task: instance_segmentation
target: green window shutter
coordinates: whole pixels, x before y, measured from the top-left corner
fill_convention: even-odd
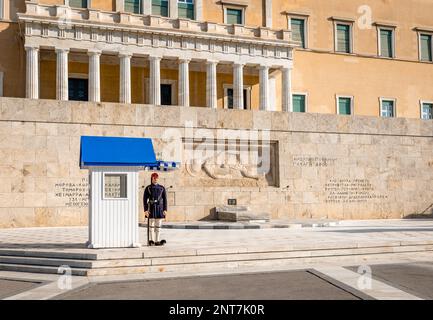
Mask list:
[[[306,96],[304,95],[294,95],[293,94],[292,99],[293,112],[299,112],[304,113],[306,110],[305,106],[306,98],[305,100]]]
[[[424,61],[433,61],[432,56],[432,35],[420,35],[421,56],[421,60]]]
[[[234,9],[228,9],[230,8],[226,9],[227,20],[227,24],[242,24],[242,10]]]
[[[87,0],[69,0],[69,5],[70,7],[79,8],[87,8]]]
[[[194,4],[190,3],[183,3],[179,2],[178,5],[178,14],[179,18],[195,19],[194,18]]]
[[[305,20],[301,19],[290,19],[291,23],[292,37],[293,40],[301,43],[302,48],[305,48]]]
[[[380,32],[381,57],[388,57],[392,58],[393,56],[393,45],[392,41],[393,37],[393,32],[394,31],[390,30],[381,29]]]
[[[393,117],[395,116],[394,105],[394,101],[390,100],[383,100],[382,103],[381,117]]]
[[[337,24],[337,51],[340,52],[350,53],[351,50],[350,45],[350,27],[349,25]]]
[[[161,16],[168,17],[168,0],[152,0],[152,14]]]
[[[339,114],[342,115],[351,115],[351,98],[339,98],[338,100]]]
[[[422,119],[428,120],[432,120],[433,118],[433,104],[431,103],[423,103],[422,112]]]
[[[138,14],[142,13],[141,12],[141,1],[139,0],[124,0],[124,11],[127,12]]]

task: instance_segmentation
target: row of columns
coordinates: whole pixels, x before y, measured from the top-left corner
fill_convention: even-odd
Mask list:
[[[26,51],[26,98],[39,99],[39,51],[37,47],[27,46]],[[59,48],[55,50],[57,59],[56,64],[56,99],[61,100],[68,100],[68,49]],[[88,91],[89,101],[100,102],[100,57],[102,52],[98,50],[88,50],[89,62]],[[131,103],[131,62],[132,54],[121,52],[119,56],[120,64],[120,86],[119,99],[121,103]],[[150,56],[149,104],[156,105],[161,105],[160,78],[160,64],[162,57],[158,56]],[[178,106],[190,106],[189,73],[189,59],[179,59],[178,100]],[[208,60],[206,64],[206,98],[207,106],[211,108],[217,108],[217,67],[218,61]],[[233,66],[233,108],[238,109],[244,109],[243,88],[243,71],[245,64],[236,62]],[[260,110],[268,110],[270,101],[269,82],[269,66],[259,66],[260,94]],[[282,91],[281,89],[283,111],[291,111],[291,81],[290,68],[282,68]]]

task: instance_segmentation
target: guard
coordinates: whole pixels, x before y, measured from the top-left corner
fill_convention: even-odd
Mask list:
[[[159,246],[166,244],[166,240],[160,240],[160,231],[162,223],[162,219],[165,219],[167,211],[167,200],[166,191],[164,187],[158,183],[158,174],[154,172],[151,176],[151,184],[146,187],[144,191],[143,200],[145,215],[148,219],[148,245],[150,246],[154,245]]]

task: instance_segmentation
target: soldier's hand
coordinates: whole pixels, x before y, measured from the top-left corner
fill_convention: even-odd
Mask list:
[[[147,211],[145,211],[144,214],[147,219],[149,215],[149,212]]]
[[[164,219],[166,217],[167,211],[163,211]]]

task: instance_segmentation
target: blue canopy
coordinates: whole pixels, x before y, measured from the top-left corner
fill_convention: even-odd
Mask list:
[[[163,161],[158,161],[155,156],[152,140],[148,138],[105,137],[104,136],[81,136],[80,161],[80,167],[93,166],[130,166],[159,167],[161,162],[164,163]]]

